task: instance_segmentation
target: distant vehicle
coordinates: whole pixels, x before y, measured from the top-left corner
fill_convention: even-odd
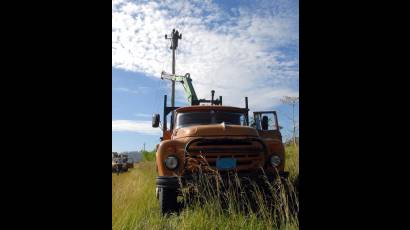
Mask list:
[[[127,168],[134,168],[134,162],[132,158],[128,157],[128,155],[124,153],[120,154],[120,155],[123,160],[123,162],[125,162],[127,166]]]
[[[113,152],[112,155],[112,172],[116,172],[118,175],[120,172],[124,172],[128,171],[127,158],[115,152]]]
[[[130,168],[134,168],[134,163],[133,159],[129,158],[128,157],[127,163],[127,167]]]

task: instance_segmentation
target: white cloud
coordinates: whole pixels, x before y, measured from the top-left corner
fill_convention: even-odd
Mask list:
[[[112,67],[133,71],[142,72],[150,76],[159,78],[162,70],[171,71],[171,53],[169,42],[165,40],[164,34],[169,32],[173,28],[179,29],[182,35],[177,52],[176,73],[181,74],[190,73],[199,98],[209,98],[211,89],[216,89],[216,96],[222,95],[226,105],[242,106],[244,97],[248,95],[251,109],[269,109],[279,103],[279,98],[285,95],[298,95],[298,15],[297,8],[288,6],[289,1],[265,2],[260,3],[261,7],[253,9],[243,7],[232,9],[232,14],[222,10],[215,4],[209,1],[202,2],[176,1],[137,1],[113,1],[112,32]],[[179,95],[183,95],[183,90],[180,85],[176,87]],[[292,49],[292,54],[286,50]]]
[[[123,92],[135,94],[142,94],[148,92],[149,88],[150,87],[146,87],[140,86],[135,89],[132,89],[123,87],[119,87],[113,88],[113,91]]]
[[[151,121],[147,121],[129,120],[113,120],[112,123],[112,132],[132,132],[149,135],[157,135],[161,134],[161,130],[158,128],[152,128],[152,126]]]
[[[137,114],[133,114],[138,117],[143,117],[147,118],[148,117],[152,117],[152,114],[139,113],[135,113]]]

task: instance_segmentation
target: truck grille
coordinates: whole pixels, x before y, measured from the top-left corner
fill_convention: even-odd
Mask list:
[[[236,159],[236,166],[235,171],[250,171],[258,168],[264,165],[264,161],[265,147],[262,141],[256,138],[240,139],[205,139],[201,138],[190,141],[186,146],[185,151],[186,155],[188,155],[193,158],[204,157],[211,168],[216,169],[216,162],[218,158],[232,158]]]

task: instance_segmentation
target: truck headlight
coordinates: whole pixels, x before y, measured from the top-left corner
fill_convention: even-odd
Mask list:
[[[165,165],[167,168],[172,170],[177,168],[178,166],[178,158],[174,156],[170,156],[166,158],[164,164],[165,162]]]
[[[276,155],[272,155],[270,158],[270,162],[273,167],[276,167],[280,165],[281,161],[280,157]]]

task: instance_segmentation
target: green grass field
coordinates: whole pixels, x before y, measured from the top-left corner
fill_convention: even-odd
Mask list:
[[[211,199],[203,203],[196,203],[184,209],[178,214],[174,214],[168,217],[161,217],[159,210],[159,204],[155,196],[155,179],[157,175],[155,169],[155,162],[151,161],[147,161],[136,164],[129,172],[118,175],[112,174],[112,224],[113,230],[130,229],[233,229],[299,229],[298,221],[294,213],[287,218],[287,222],[279,220],[279,222],[275,220],[270,213],[261,208],[262,211],[252,212],[243,212],[229,206],[228,210],[220,208],[218,201]],[[299,152],[297,148],[287,147],[286,170],[290,172],[290,180],[292,181],[298,176]],[[281,213],[282,216],[286,215]]]

